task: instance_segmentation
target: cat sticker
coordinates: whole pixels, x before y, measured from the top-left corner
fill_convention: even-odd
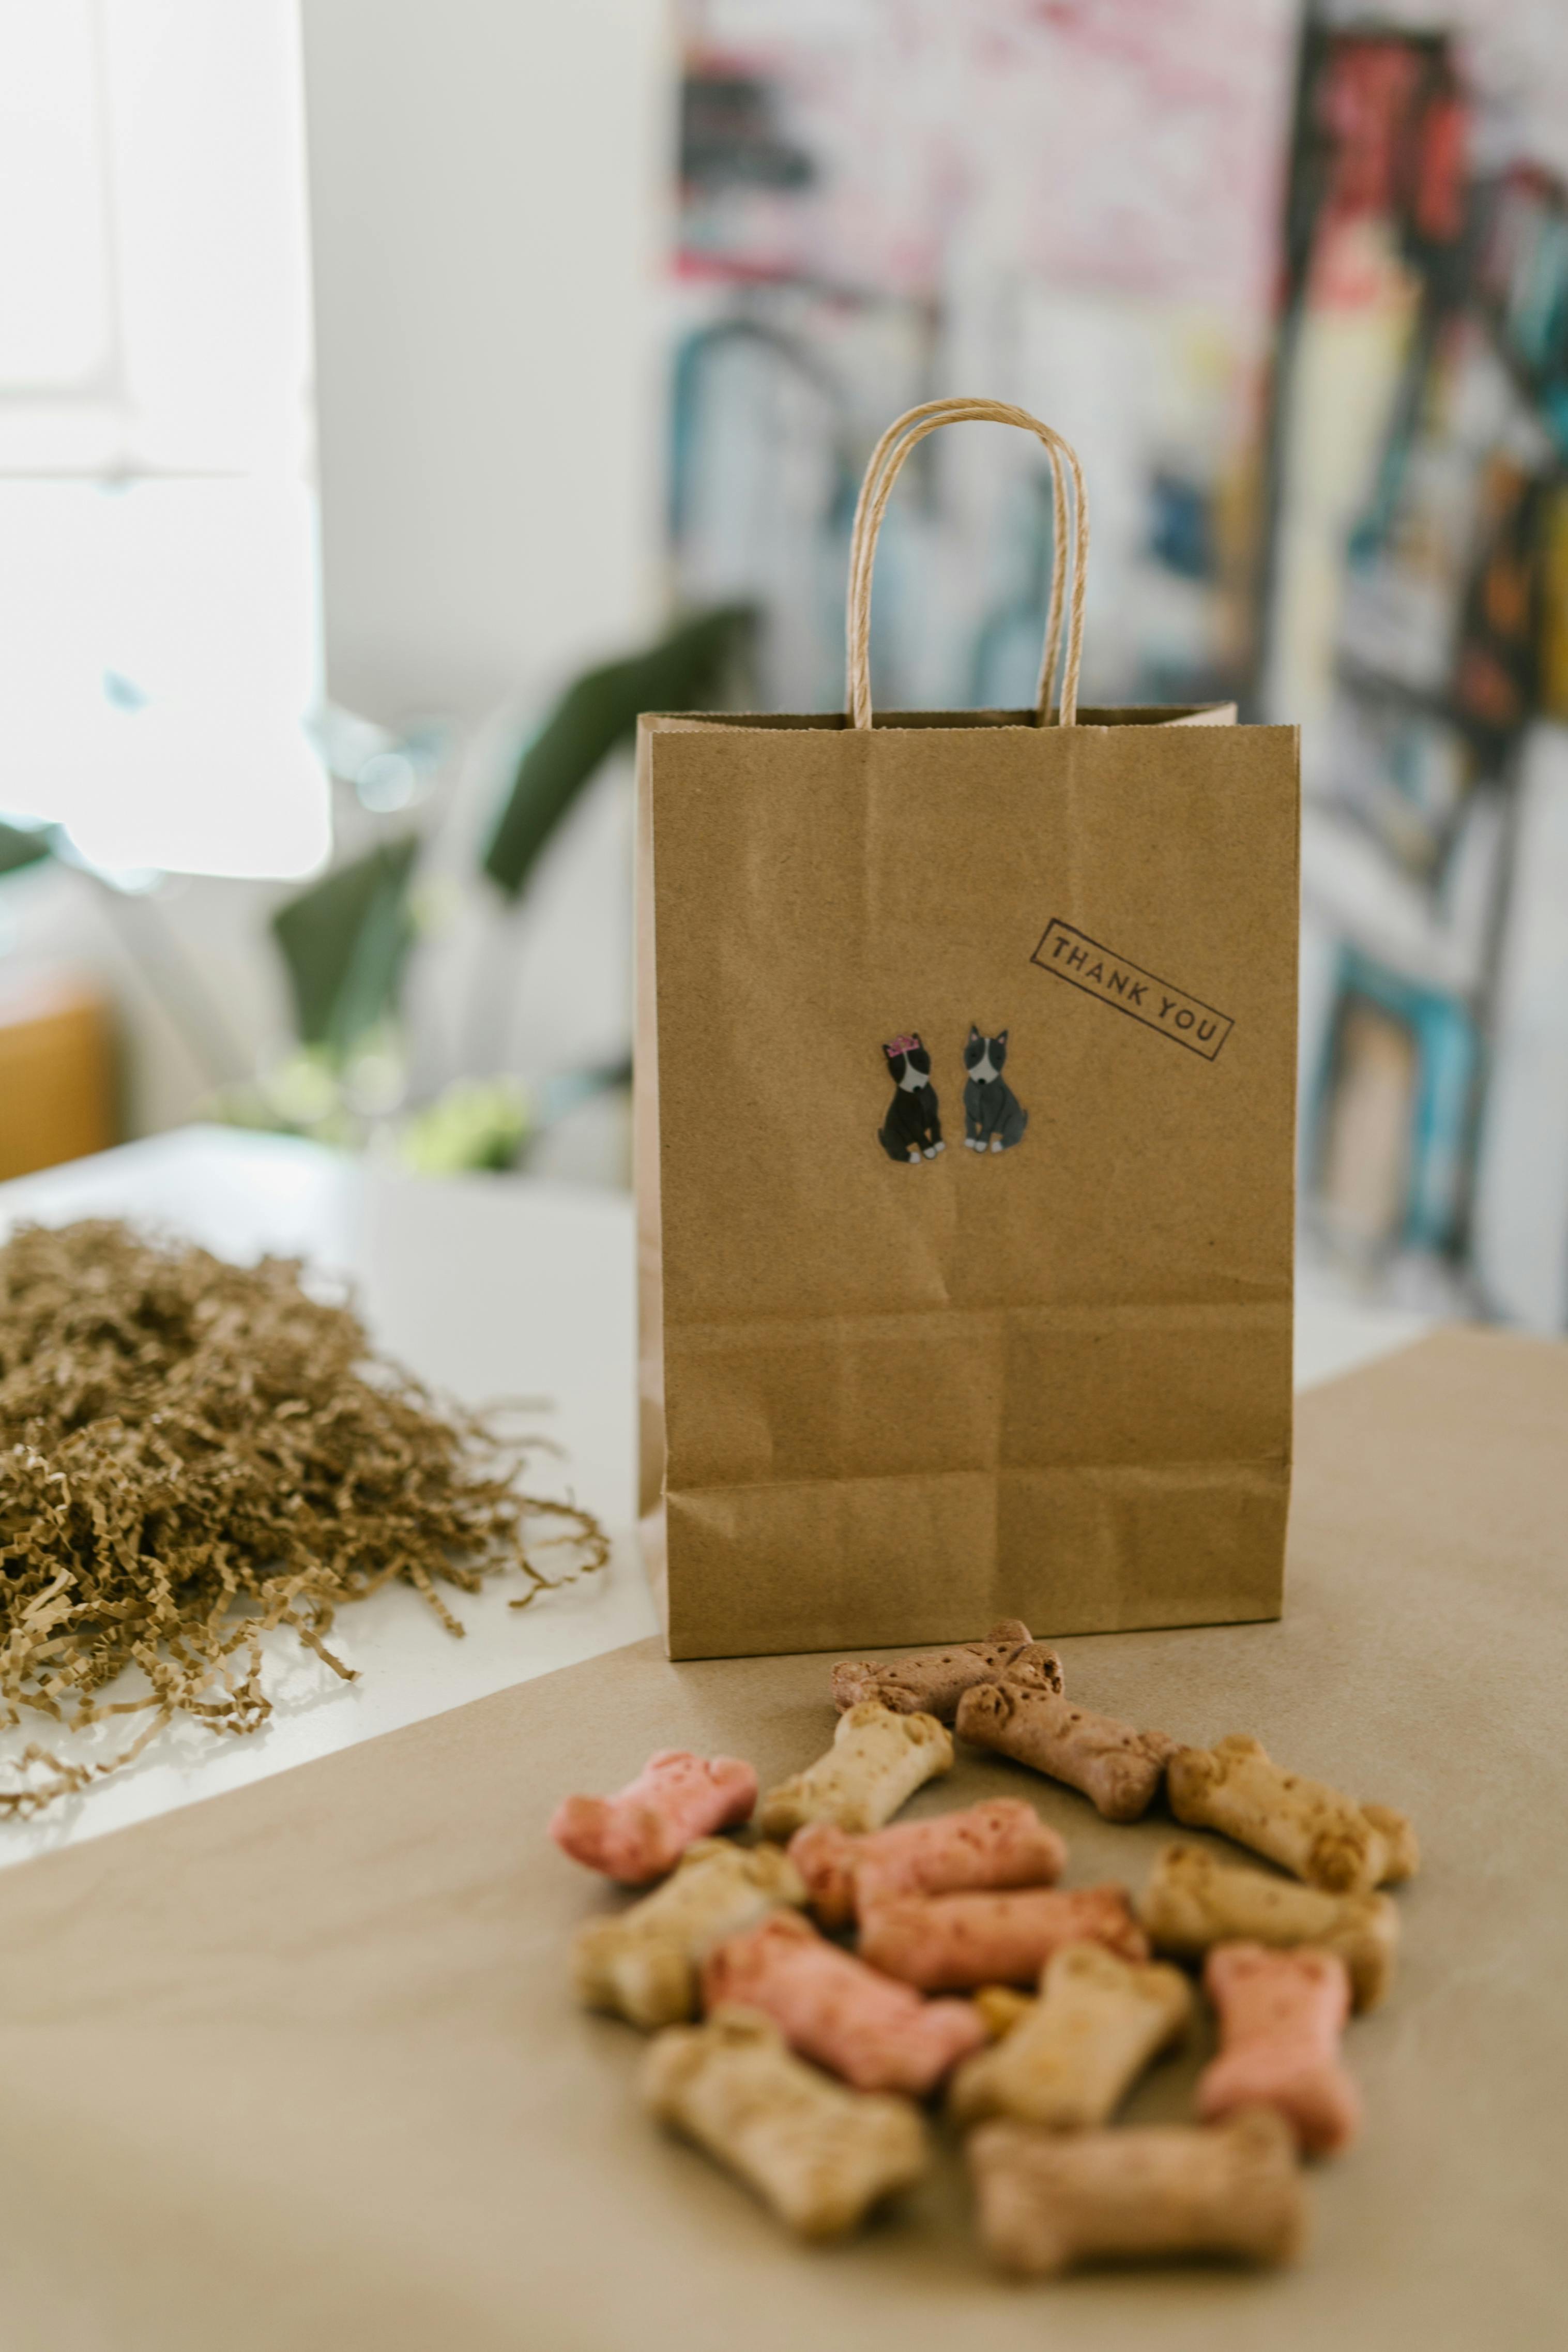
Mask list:
[[[894,1087],[893,1102],[877,1139],[892,1160],[917,1165],[922,1159],[932,1160],[946,1149],[940,1128],[937,1096],[930,1082],[931,1056],[916,1033],[887,1041],[883,1049]]]
[[[965,1144],[970,1150],[998,1153],[1012,1148],[1022,1140],[1029,1117],[1001,1074],[1007,1056],[1009,1030],[988,1038],[973,1024],[963,1052],[967,1076],[964,1092]]]

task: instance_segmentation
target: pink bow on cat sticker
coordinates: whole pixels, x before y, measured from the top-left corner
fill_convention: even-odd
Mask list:
[[[931,1059],[917,1033],[908,1033],[885,1043],[882,1047],[894,1083],[894,1100],[883,1127],[877,1130],[879,1143],[891,1159],[904,1165],[936,1158],[946,1149],[941,1131],[938,1099],[931,1082]]]

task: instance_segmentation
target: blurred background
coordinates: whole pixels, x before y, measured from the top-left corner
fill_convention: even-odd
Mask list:
[[[1558,0],[1439,0],[1369,10],[1283,0],[0,0],[0,1177],[203,1118],[299,1134],[434,1172],[489,1168],[622,1184],[629,1163],[631,723],[638,708],[838,706],[849,525],[861,469],[881,426],[917,400],[971,390],[1027,404],[1075,441],[1093,499],[1084,689],[1097,702],[1239,698],[1245,715],[1303,726],[1301,1198],[1305,1259],[1324,1284],[1424,1310],[1568,1326],[1568,17]],[[873,611],[873,677],[883,705],[1013,705],[1031,698],[1051,556],[1050,499],[1023,436],[968,428],[928,440],[906,470],[883,537]]]

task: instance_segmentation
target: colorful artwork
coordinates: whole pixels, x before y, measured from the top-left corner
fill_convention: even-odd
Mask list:
[[[1303,726],[1302,1202],[1308,1231],[1354,1278],[1448,1310],[1495,1306],[1541,1325],[1562,1322],[1559,1268],[1568,1222],[1553,1072],[1568,1032],[1559,973],[1565,919],[1560,866],[1524,846],[1556,809],[1549,720],[1563,715],[1563,478],[1568,463],[1568,185],[1513,142],[1541,110],[1503,102],[1498,42],[1511,11],[1499,2],[1486,39],[1461,40],[1421,24],[1314,22],[1306,39],[1296,121],[1270,492],[1270,614],[1262,706]],[[1533,48],[1545,89],[1560,47],[1542,21]]]
[[[831,708],[842,698],[842,589],[854,490],[872,442],[889,418],[920,399],[967,390],[1018,401],[1058,425],[1081,449],[1093,515],[1085,687],[1098,699],[1175,698],[1231,688],[1248,669],[1260,390],[1270,335],[1295,19],[1283,0],[684,0],[685,81],[670,521],[678,587],[692,599],[748,595],[763,609],[761,697],[783,707]],[[884,528],[873,612],[873,681],[883,706],[1031,701],[1050,568],[1051,502],[1038,457],[1012,436],[976,431],[938,436],[918,452]]]

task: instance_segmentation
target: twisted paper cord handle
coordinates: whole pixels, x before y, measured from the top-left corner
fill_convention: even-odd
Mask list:
[[[1087,495],[1078,457],[1063,437],[1023,408],[986,399],[956,397],[925,404],[904,414],[883,433],[870,458],[859,497],[852,528],[847,604],[848,693],[850,713],[856,729],[869,729],[873,722],[869,667],[870,602],[876,542],[893,486],[906,457],[921,440],[943,425],[961,421],[997,421],[1033,432],[1045,447],[1051,465],[1054,521],[1051,596],[1036,700],[1040,724],[1051,724],[1052,688],[1061,647],[1063,597],[1067,562],[1067,499],[1062,468],[1071,473],[1073,488],[1073,562],[1059,724],[1075,724],[1081,658],[1089,532]]]

